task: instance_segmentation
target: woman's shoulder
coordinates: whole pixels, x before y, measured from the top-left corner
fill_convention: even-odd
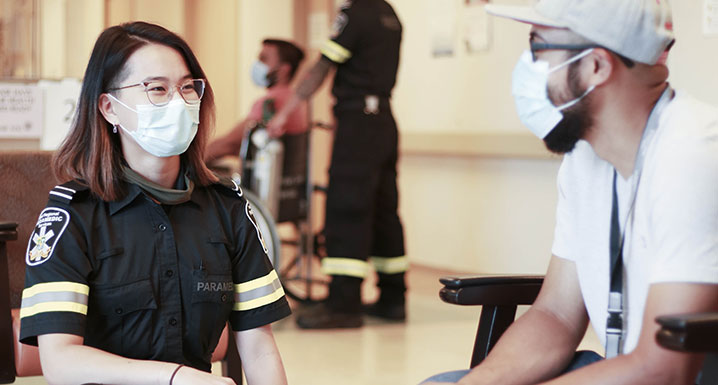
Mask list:
[[[245,198],[245,192],[238,182],[228,177],[218,176],[219,179],[215,182],[207,186],[201,187],[200,188],[204,189],[210,194],[214,195],[226,205],[231,205],[244,202]]]
[[[217,175],[218,180],[205,187],[211,190],[220,192],[226,195],[233,196],[241,195],[241,189],[239,183],[229,177]]]
[[[78,179],[74,179],[57,185],[49,191],[48,201],[48,205],[54,203],[61,204],[66,206],[73,205],[91,200],[92,195],[88,186],[82,181]]]

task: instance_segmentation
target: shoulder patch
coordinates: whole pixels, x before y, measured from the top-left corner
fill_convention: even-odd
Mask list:
[[[265,241],[258,226],[251,207],[251,206],[248,200],[245,205],[245,212],[248,218],[255,228],[258,238],[261,244],[265,254],[270,254]]]
[[[239,197],[243,197],[243,192],[240,186],[240,181],[233,178],[223,177],[220,176],[218,181],[217,184],[221,185],[235,192]]]
[[[67,226],[70,220],[70,216],[68,212],[63,209],[56,207],[47,207],[41,212],[37,223],[30,237],[26,254],[26,262],[28,266],[35,266],[43,263],[51,258],[54,248]]]
[[[240,186],[240,185],[239,181],[235,181],[234,179],[230,179],[233,185],[232,190],[236,192],[239,197],[241,197],[243,196],[243,192]]]

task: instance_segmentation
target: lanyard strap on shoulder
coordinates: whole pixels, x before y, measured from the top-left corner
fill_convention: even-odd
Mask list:
[[[608,315],[606,329],[606,358],[611,358],[620,354],[622,350],[623,338],[623,260],[622,256],[623,240],[620,229],[618,207],[618,200],[616,186],[617,173],[614,169],[610,239],[610,288],[608,304]]]
[[[624,280],[623,273],[623,249],[625,234],[625,229],[628,225],[628,219],[633,211],[646,152],[658,126],[658,122],[661,112],[672,98],[674,93],[670,86],[667,86],[659,99],[650,114],[637,152],[633,175],[634,179],[629,210],[624,223],[624,232],[621,231],[619,215],[617,189],[617,173],[615,169],[613,175],[612,204],[610,235],[610,280],[608,306],[608,314],[606,326],[606,358],[612,358],[622,353],[623,349],[624,328],[623,299]]]

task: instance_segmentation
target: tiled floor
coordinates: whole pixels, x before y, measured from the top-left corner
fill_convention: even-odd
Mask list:
[[[467,367],[474,336],[479,309],[453,306],[441,302],[438,296],[440,285],[437,278],[448,273],[420,267],[413,267],[409,274],[408,320],[405,324],[385,323],[369,317],[363,329],[336,331],[309,331],[297,329],[292,320],[283,321],[275,326],[275,335],[283,357],[290,383],[319,385],[338,384],[357,385],[361,384],[392,385],[416,384],[433,373],[446,370]],[[374,285],[374,278],[369,278],[364,286],[364,299],[370,302],[377,294]]]
[[[274,324],[274,333],[284,361],[290,384],[333,385],[337,384],[348,385],[414,385],[429,376],[438,372],[468,367],[474,337],[480,308],[452,306],[441,302],[438,296],[440,285],[437,279],[450,273],[413,265],[409,275],[410,289],[408,299],[409,318],[405,324],[391,324],[369,319],[363,328],[354,330],[322,331],[309,331],[297,329],[293,317]],[[371,278],[364,285],[365,300],[370,300],[377,295]],[[16,384],[33,385],[45,384],[41,379],[20,379]],[[589,335],[584,345],[594,349],[597,344],[595,336]]]

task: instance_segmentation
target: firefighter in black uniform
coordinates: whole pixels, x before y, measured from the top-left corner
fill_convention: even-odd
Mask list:
[[[77,115],[71,133],[55,155],[54,166],[59,180],[71,180],[53,189],[28,244],[26,277],[21,310],[21,342],[39,346],[43,373],[50,383],[104,383],[235,384],[231,379],[210,375],[211,355],[228,320],[237,343],[249,384],[286,384],[286,376],[269,324],[288,315],[290,310],[247,201],[239,187],[230,180],[218,180],[201,161],[214,108],[212,91],[194,54],[181,38],[159,26],[139,22],[107,28],[98,38],[85,74]]]
[[[384,0],[356,0],[344,2],[333,25],[333,35],[323,46],[320,59],[307,74],[290,100],[269,124],[270,135],[280,135],[283,123],[292,108],[311,96],[321,84],[331,68],[336,67],[332,92],[336,99],[334,114],[337,122],[329,174],[325,223],[327,258],[322,259],[322,271],[332,277],[327,300],[321,305],[308,310],[297,319],[298,326],[305,328],[359,327],[363,324],[360,285],[368,270],[367,258],[371,258],[379,277],[380,299],[363,309],[369,314],[393,320],[405,320],[405,275],[408,265],[404,252],[403,228],[397,213],[398,201],[396,164],[398,155],[398,131],[391,111],[390,98],[397,74],[402,27],[392,7]]]

